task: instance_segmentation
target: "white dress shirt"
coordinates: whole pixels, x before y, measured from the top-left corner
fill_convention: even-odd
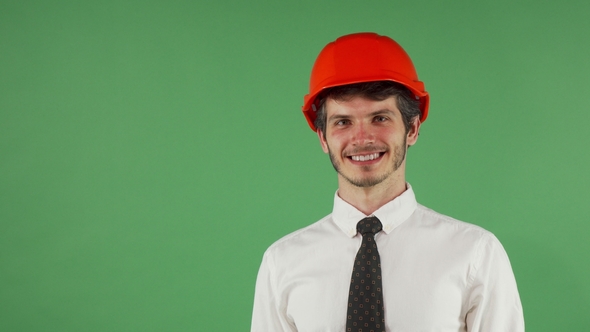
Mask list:
[[[414,332],[439,331],[519,332],[524,331],[523,313],[514,276],[506,253],[495,236],[482,228],[437,213],[417,203],[412,189],[408,184],[408,190],[373,213],[383,223],[383,230],[375,236],[381,260],[386,331]],[[252,325],[252,332],[279,332],[286,331],[315,332],[345,331],[348,295],[353,264],[362,239],[356,230],[356,224],[366,216],[335,194],[333,213],[309,226],[289,234],[271,245],[265,253],[257,278]]]

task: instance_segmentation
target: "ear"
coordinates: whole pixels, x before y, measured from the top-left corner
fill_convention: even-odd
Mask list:
[[[419,131],[421,124],[419,117],[415,117],[412,122],[409,129],[407,134],[406,141],[407,145],[410,146],[414,145],[417,141],[419,135]]]
[[[324,136],[321,130],[319,129],[317,129],[316,132],[318,136],[322,149],[325,153],[329,153],[328,146]]]

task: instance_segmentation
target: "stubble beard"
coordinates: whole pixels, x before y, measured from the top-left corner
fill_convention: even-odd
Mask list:
[[[345,180],[356,187],[365,188],[374,186],[383,182],[392,174],[400,168],[405,158],[407,149],[406,148],[406,137],[404,137],[402,144],[394,147],[392,152],[393,154],[393,167],[385,172],[374,176],[365,176],[357,178],[354,178],[345,174],[341,171],[341,167],[340,163],[328,146],[329,156],[332,164],[337,173],[341,175]],[[369,171],[372,166],[362,166],[362,171]]]

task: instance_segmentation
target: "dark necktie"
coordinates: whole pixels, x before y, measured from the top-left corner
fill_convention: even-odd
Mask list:
[[[357,225],[357,230],[362,236],[362,242],[355,260],[352,273],[347,314],[346,332],[378,332],[385,331],[385,326],[380,259],[375,240],[374,235],[382,230],[382,225],[378,218],[372,216],[362,219]]]

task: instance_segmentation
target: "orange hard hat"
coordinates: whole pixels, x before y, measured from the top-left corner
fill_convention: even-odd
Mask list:
[[[415,68],[409,56],[399,44],[387,36],[382,36],[375,33],[356,33],[343,36],[325,46],[318,56],[312,69],[309,88],[309,93],[304,96],[303,112],[312,130],[317,130],[314,124],[317,108],[316,99],[323,90],[335,86],[374,81],[391,81],[399,83],[408,88],[420,102],[421,115],[420,119],[421,123],[427,118],[429,102],[429,95],[425,90],[423,82],[419,81]]]

